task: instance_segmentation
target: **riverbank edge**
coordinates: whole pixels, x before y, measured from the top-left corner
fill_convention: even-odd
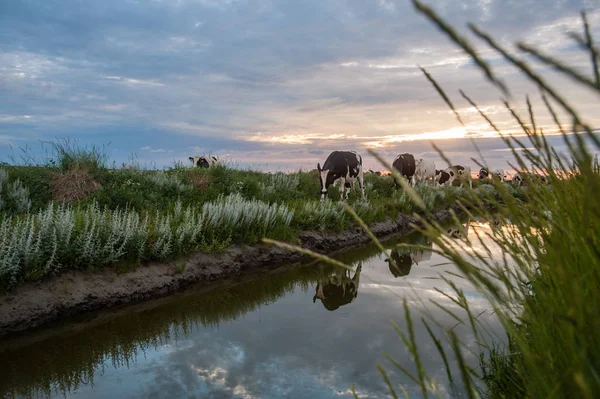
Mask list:
[[[308,256],[271,246],[258,243],[249,245],[235,245],[221,253],[210,253],[196,252],[177,260],[166,262],[146,262],[133,270],[122,273],[112,268],[89,272],[72,270],[38,281],[25,283],[0,297],[0,336],[20,332],[81,313],[149,299],[162,297],[196,284],[205,284],[230,277],[243,270],[266,269],[280,266],[285,263],[300,261]],[[310,231],[299,233],[300,246],[322,254],[326,254],[369,242],[369,238],[362,228],[356,227],[337,233]],[[378,237],[394,234],[408,234],[414,231],[411,225],[417,224],[417,219],[409,215],[401,215],[395,219],[376,223],[369,228]],[[434,214],[432,219],[440,223],[452,218],[451,210],[442,210]],[[460,209],[453,209],[458,214]]]

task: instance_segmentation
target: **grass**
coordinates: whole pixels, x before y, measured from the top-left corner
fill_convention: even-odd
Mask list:
[[[23,216],[4,217],[0,225],[0,281],[8,287],[23,281],[35,279],[67,269],[88,269],[125,262],[138,262],[146,260],[164,260],[182,255],[199,248],[214,249],[223,243],[243,241],[250,237],[261,237],[266,236],[290,238],[289,227],[293,214],[285,205],[270,205],[257,200],[246,200],[237,193],[204,204],[200,209],[189,206],[185,207],[178,201],[172,209],[165,212],[141,213],[131,209],[110,210],[95,203],[79,206],[49,204],[37,213],[28,213]]]
[[[357,225],[356,221],[345,212],[335,188],[330,189],[330,201],[319,202],[319,182],[316,170],[285,174],[233,169],[223,165],[207,169],[190,168],[178,165],[162,170],[153,170],[136,167],[108,168],[106,156],[96,148],[79,148],[72,141],[51,142],[52,156],[36,163],[30,156],[27,165],[5,165],[0,172],[0,287],[8,289],[27,281],[34,280],[70,269],[92,269],[123,264],[128,268],[145,261],[174,259],[194,251],[223,251],[233,243],[254,243],[264,237],[293,241],[301,230],[338,231]],[[414,212],[433,212],[451,207],[466,193],[463,188],[422,186],[415,188],[423,196],[425,210],[414,208],[409,196],[403,190],[396,190],[390,176],[365,175],[367,200],[363,200],[356,190],[349,201],[361,219],[370,224]]]
[[[446,369],[449,389],[469,398],[593,398],[600,397],[600,294],[600,168],[596,152],[600,151],[600,138],[571,105],[525,62],[511,54],[488,35],[473,25],[469,25],[471,32],[540,87],[542,104],[554,119],[568,149],[567,154],[559,154],[549,143],[535,118],[535,108],[526,97],[528,120],[524,119],[508,102],[504,103],[522,129],[521,137],[502,135],[494,123],[464,92],[460,93],[503,138],[512,155],[514,167],[527,173],[546,175],[551,185],[531,183],[522,188],[495,182],[485,182],[472,191],[430,192],[419,188],[395,194],[394,199],[406,210],[422,209],[425,216],[444,195],[459,198],[467,215],[474,213],[489,220],[504,219],[511,223],[507,228],[487,230],[473,228],[474,236],[463,238],[459,245],[443,234],[443,227],[424,218],[418,231],[437,245],[442,255],[457,266],[461,275],[489,300],[490,308],[499,319],[508,337],[506,347],[490,340],[487,329],[472,312],[464,292],[444,276],[440,276],[454,291],[449,297],[462,312],[438,304],[445,312],[472,330],[476,342],[462,342],[452,328],[444,330],[431,313],[416,320],[405,303],[406,331],[396,330],[413,360],[414,366],[408,370],[389,357],[389,365],[407,376],[419,387],[422,397],[441,396],[438,383],[431,375],[437,371],[424,369],[413,327],[418,321],[425,325]],[[600,95],[598,53],[594,46],[586,18],[582,12],[585,35],[571,34],[576,42],[591,56],[594,80],[526,45],[517,46],[578,83]],[[474,46],[420,1],[413,0],[416,9],[430,20],[456,44],[471,56],[486,78],[508,94],[511,88],[499,79],[485,60],[479,58]],[[449,96],[428,72],[422,71],[455,114],[459,123],[463,123]],[[385,367],[380,365],[379,369],[392,397],[399,397],[397,385],[389,378]],[[499,258],[492,258],[483,236],[491,238],[503,255]],[[573,123],[570,129],[561,125],[555,108],[568,115]],[[480,366],[474,367],[465,360],[471,354],[479,354]],[[265,242],[306,253],[310,251],[271,240]],[[350,267],[313,252],[313,257],[344,267]],[[439,327],[443,333],[435,333],[429,326]]]
[[[484,295],[506,331],[508,343],[505,348],[486,338],[486,326],[479,323],[463,291],[454,284],[451,297],[462,310],[463,317],[447,307],[446,312],[472,328],[476,340],[474,349],[449,329],[438,335],[429,326],[439,326],[430,314],[416,320],[405,305],[406,331],[397,331],[415,363],[413,369],[399,368],[419,386],[423,396],[437,396],[436,383],[420,358],[413,327],[418,321],[426,325],[452,385],[460,387],[466,397],[521,398],[600,397],[600,294],[600,201],[600,167],[591,152],[600,150],[600,141],[576,110],[525,62],[511,54],[474,25],[469,26],[474,35],[540,87],[543,104],[555,120],[569,149],[566,160],[551,147],[535,120],[534,108],[528,98],[528,119],[521,117],[512,105],[504,103],[522,129],[522,138],[503,136],[519,170],[547,175],[552,186],[533,184],[520,188],[496,182],[483,182],[472,191],[454,187],[437,190],[421,187],[394,192],[390,178],[371,175],[366,177],[368,203],[353,198],[350,203],[357,211],[351,218],[336,202],[317,203],[318,186],[315,171],[286,175],[276,175],[218,167],[207,170],[193,170],[177,167],[159,173],[133,169],[107,169],[86,153],[78,163],[77,156],[56,163],[58,171],[67,171],[74,165],[87,164],[102,187],[71,205],[48,205],[51,193],[44,177],[55,173],[45,167],[38,177],[30,168],[6,166],[9,185],[19,180],[25,189],[35,183],[40,190],[29,190],[30,210],[17,206],[3,211],[2,236],[3,284],[13,284],[70,267],[87,267],[91,264],[122,259],[161,258],[180,254],[195,248],[210,248],[231,241],[251,239],[275,231],[275,238],[288,238],[301,229],[342,229],[351,224],[364,225],[403,213],[417,213],[423,218],[420,232],[439,247],[443,255],[457,266],[463,276]],[[477,251],[459,251],[440,226],[425,219],[430,213],[456,203],[460,199],[466,213],[511,220],[511,227],[484,232],[474,228],[475,238],[463,238],[462,248],[484,247]],[[488,79],[506,93],[510,91],[468,40],[457,33],[430,8],[415,0],[416,8],[472,57]],[[598,82],[547,57],[536,57],[591,90],[600,92]],[[586,21],[586,35],[574,35],[578,43],[591,54],[594,75],[599,77],[596,52]],[[487,257],[481,234],[489,234],[504,255],[500,260]],[[451,100],[429,73],[426,77],[463,123]],[[465,359],[474,350],[480,355],[480,368],[471,367]],[[555,108],[568,115],[573,126],[560,126]],[[397,389],[381,365],[380,369],[393,397]],[[462,93],[493,128],[498,128],[466,94]],[[247,206],[253,209],[248,220],[240,209]],[[394,360],[385,367],[402,367]],[[520,46],[531,55],[538,50]],[[291,249],[289,244],[268,241]],[[17,197],[28,201],[24,194]]]

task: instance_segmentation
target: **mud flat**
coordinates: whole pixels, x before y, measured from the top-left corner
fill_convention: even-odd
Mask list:
[[[149,262],[131,271],[121,273],[111,268],[92,272],[68,271],[52,277],[22,285],[0,297],[0,336],[25,330],[66,317],[85,312],[164,296],[195,284],[207,284],[233,276],[242,271],[257,269],[266,269],[303,260],[306,256],[275,247],[262,244],[236,245],[222,253],[210,253],[196,252],[178,260],[167,262]],[[338,233],[302,232],[299,237],[301,247],[326,254],[369,242],[369,237],[360,227]],[[371,229],[376,236],[381,237],[392,234],[407,234],[413,231],[411,224],[417,223],[413,216],[401,215],[396,219],[374,224]],[[451,219],[451,213],[445,210],[435,213],[432,219],[441,222]]]

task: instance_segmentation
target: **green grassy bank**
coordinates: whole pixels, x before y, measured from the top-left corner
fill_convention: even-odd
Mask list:
[[[150,170],[139,168],[108,168],[105,155],[95,148],[77,146],[69,141],[52,143],[53,156],[42,165],[18,166],[4,165],[0,169],[0,286],[6,289],[27,281],[58,273],[66,269],[89,269],[118,265],[136,265],[143,261],[173,259],[194,251],[222,251],[232,244],[253,243],[264,237],[293,242],[301,230],[340,231],[356,224],[343,208],[336,188],[330,188],[330,201],[319,202],[319,182],[316,170],[284,174],[235,169],[224,165],[205,169],[176,166],[162,170]],[[416,208],[405,190],[395,190],[392,177],[365,174],[367,200],[363,200],[357,190],[352,193],[349,203],[363,220],[368,224],[423,210]],[[435,188],[421,185],[417,190],[423,198],[427,210],[431,212],[448,208],[466,195],[466,189],[459,187]],[[497,188],[488,184],[482,184],[472,192],[480,198],[495,197]],[[516,196],[522,195],[522,190],[506,185]]]

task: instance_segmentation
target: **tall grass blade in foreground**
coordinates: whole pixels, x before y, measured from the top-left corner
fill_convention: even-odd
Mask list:
[[[473,238],[466,237],[459,246],[443,235],[441,227],[421,216],[422,227],[416,229],[432,240],[442,255],[455,264],[461,274],[487,298],[508,336],[506,348],[486,338],[486,328],[470,310],[469,301],[458,287],[446,280],[453,292],[439,291],[465,312],[459,313],[439,303],[434,303],[462,324],[470,326],[476,339],[476,348],[467,346],[451,327],[438,336],[429,326],[430,322],[439,327],[432,312],[423,320],[446,368],[449,384],[460,387],[468,397],[517,398],[600,397],[600,294],[600,201],[600,169],[592,151],[600,150],[600,140],[571,104],[527,63],[510,54],[488,35],[472,25],[472,31],[533,82],[541,87],[543,101],[558,126],[556,114],[548,96],[573,119],[572,129],[557,126],[568,146],[568,152],[562,155],[554,149],[535,118],[535,106],[527,98],[529,123],[525,122],[507,101],[507,106],[522,129],[521,138],[503,135],[492,119],[476,107],[482,117],[504,138],[519,171],[526,178],[525,187],[519,188],[509,184],[496,183],[463,193],[460,200],[465,206],[462,211],[489,221],[508,220],[509,225],[489,231],[473,228]],[[415,362],[415,370],[409,370],[391,359],[391,366],[406,374],[420,389],[423,397],[434,392],[435,380],[420,362],[415,342],[411,338],[412,318],[407,307],[404,315],[408,322],[408,333],[398,331]],[[461,37],[430,8],[414,0],[417,9],[474,58],[486,77],[506,91],[489,65],[478,59],[474,47]],[[586,38],[581,40],[593,61],[594,77],[588,78],[562,64],[557,70],[596,91],[598,79],[597,55],[593,46],[588,23],[584,20]],[[418,190],[408,188],[406,198],[423,209],[427,201]],[[484,238],[490,238],[502,253],[501,259],[492,259]],[[393,397],[397,397],[395,385],[383,368],[379,369]],[[475,369],[466,362],[466,354],[479,355],[481,366]],[[521,46],[533,55],[542,55],[531,47]],[[442,343],[450,344],[450,353],[445,352]],[[471,247],[473,251],[464,252],[461,247]],[[462,93],[473,107],[475,102]],[[458,370],[450,370],[453,364],[458,364]],[[449,97],[444,97],[447,104],[453,104]],[[543,183],[542,177],[549,179],[549,184]]]

